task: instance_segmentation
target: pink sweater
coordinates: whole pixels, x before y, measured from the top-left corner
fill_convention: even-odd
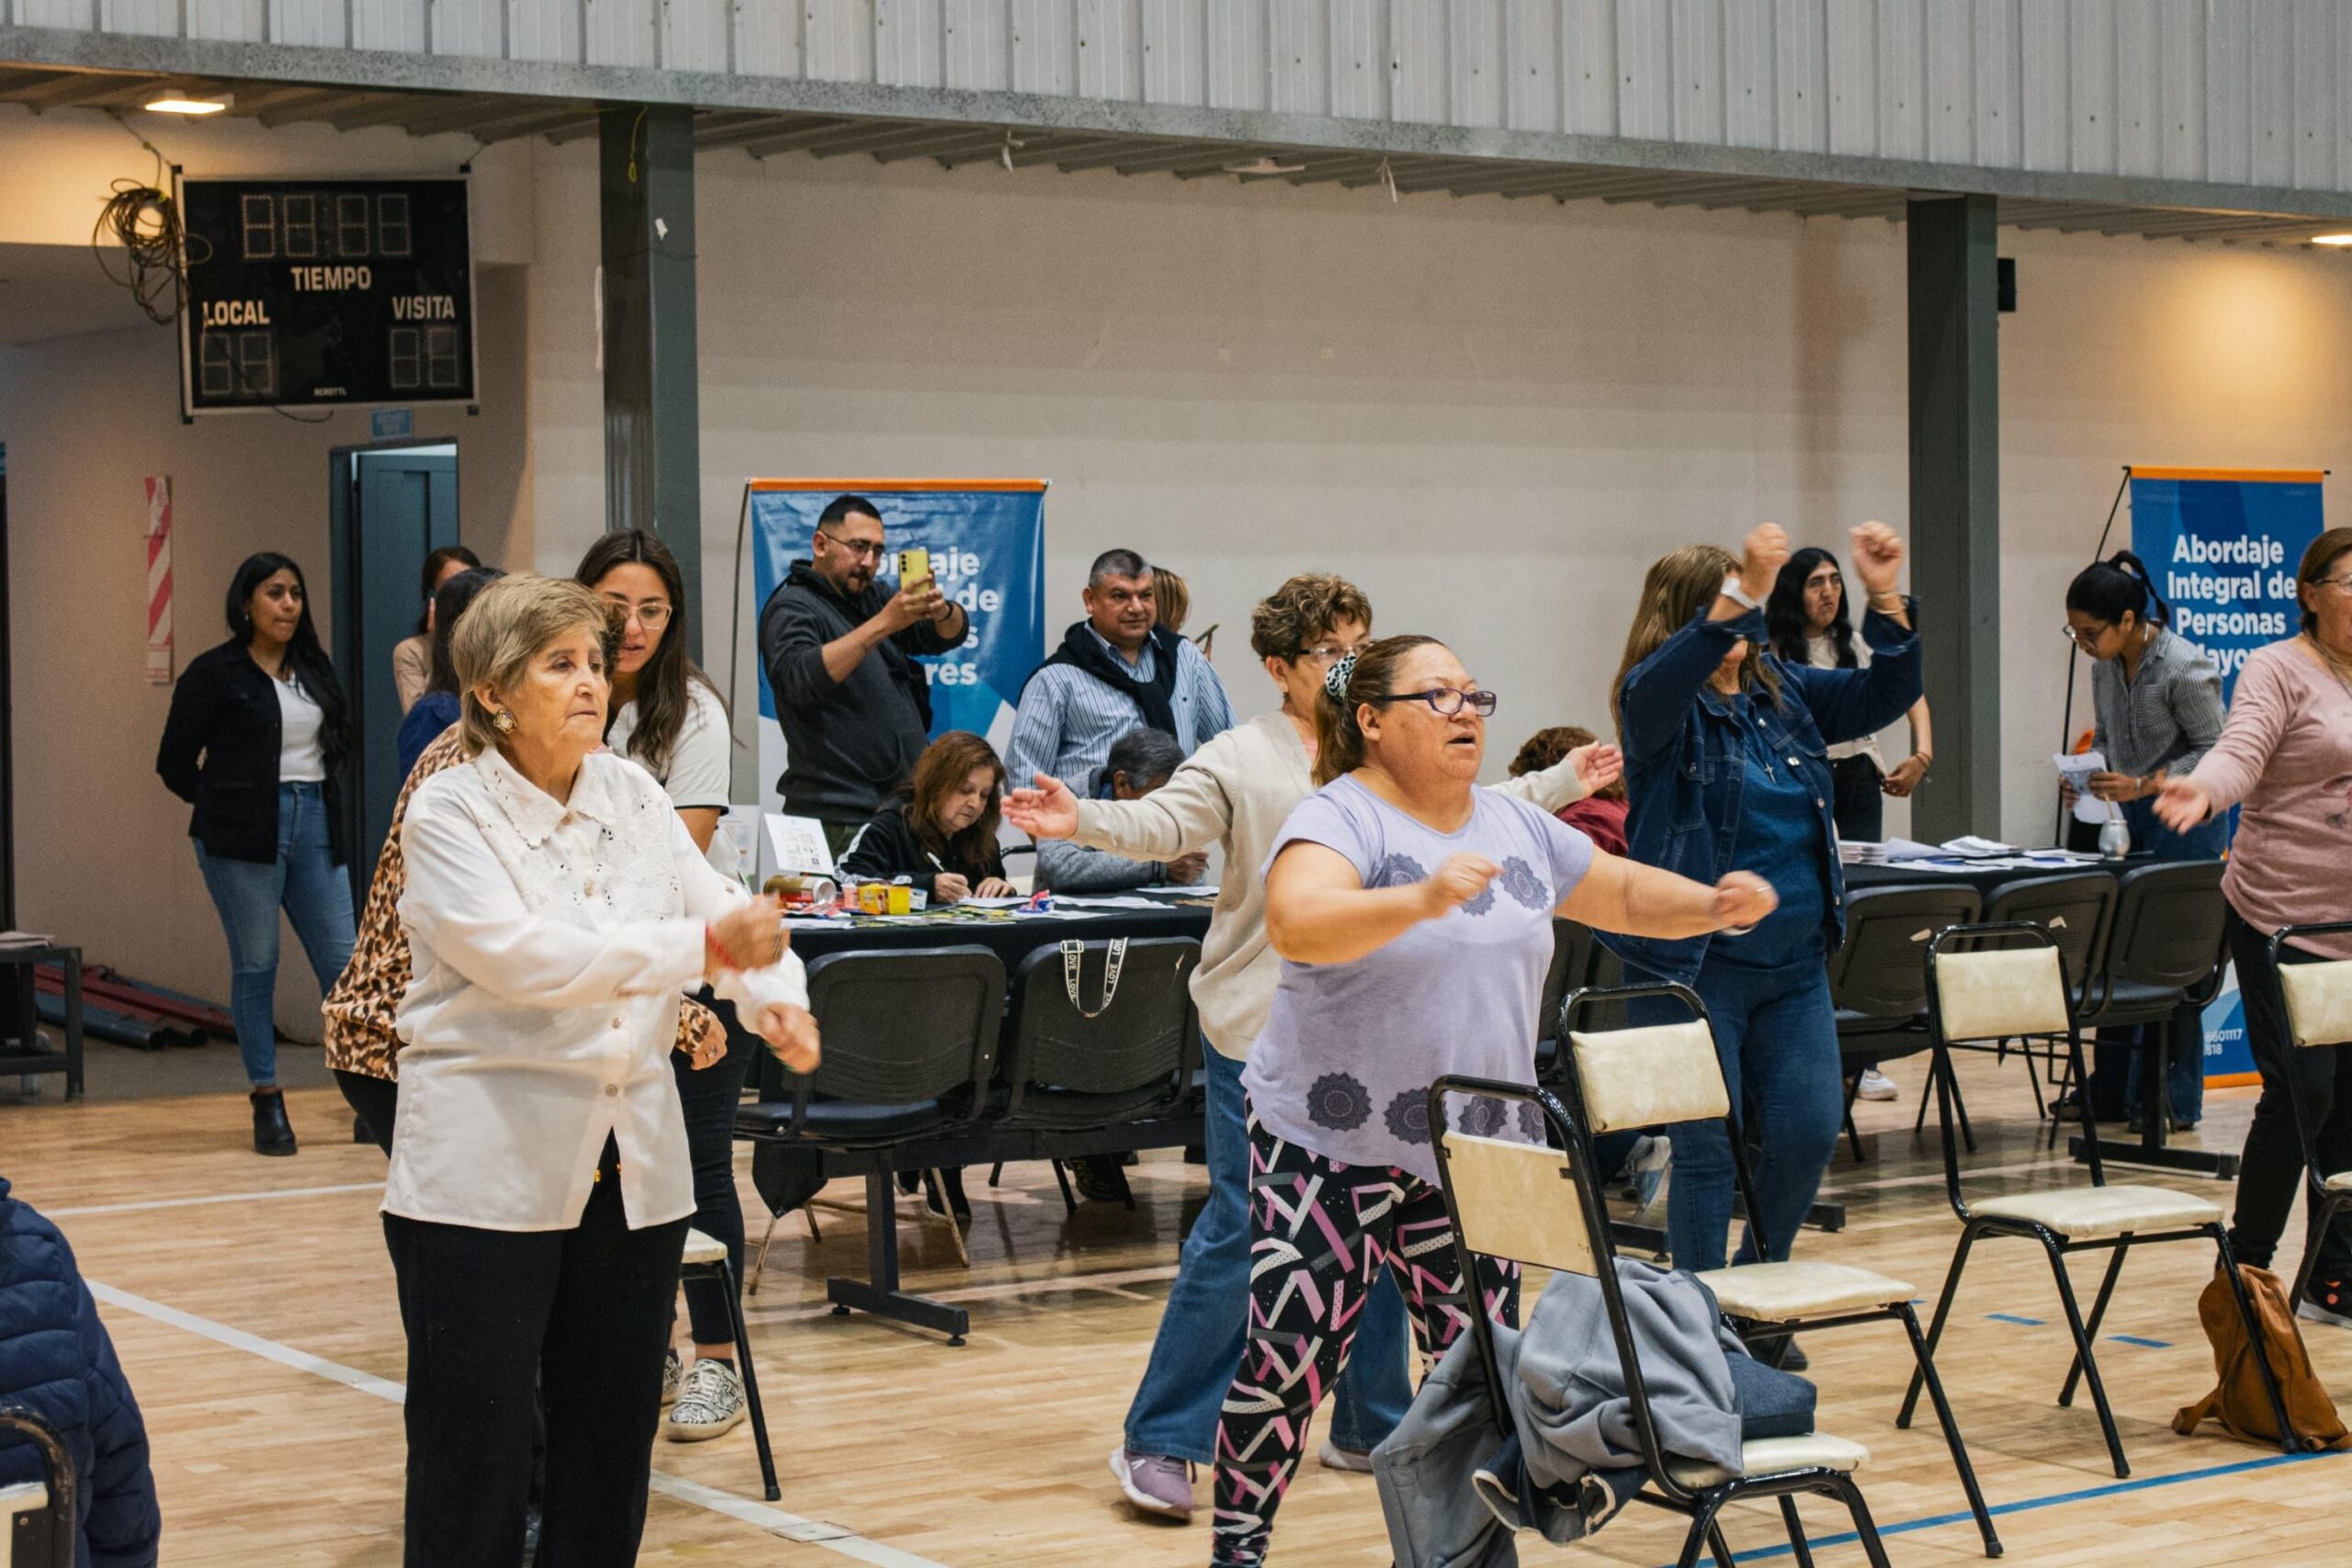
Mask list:
[[[2268,646],[2252,654],[2240,676],[2219,742],[2190,776],[2211,795],[2216,815],[2236,804],[2244,807],[2222,887],[2242,919],[2267,934],[2286,924],[2352,919],[2352,695],[2305,641],[2295,639]],[[2330,957],[2352,958],[2352,938],[2341,935],[2309,944]]]

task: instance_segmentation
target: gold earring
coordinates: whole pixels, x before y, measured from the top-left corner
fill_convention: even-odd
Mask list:
[[[511,734],[515,727],[515,719],[510,711],[499,710],[492,716],[492,722],[494,728],[502,734]]]

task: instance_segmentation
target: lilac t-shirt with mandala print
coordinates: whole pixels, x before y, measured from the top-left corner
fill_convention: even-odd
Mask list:
[[[1595,851],[1585,835],[1529,803],[1484,787],[1475,791],[1473,818],[1458,832],[1441,834],[1343,776],[1300,804],[1285,820],[1268,863],[1293,842],[1317,842],[1348,858],[1370,889],[1423,882],[1453,854],[1479,854],[1505,869],[1485,892],[1438,919],[1419,923],[1382,948],[1350,964],[1306,964],[1284,960],[1268,1022],[1250,1053],[1243,1082],[1261,1123],[1280,1137],[1344,1164],[1397,1167],[1432,1182],[1438,1179],[1427,1121],[1426,1090],[1434,1078],[1450,1073],[1532,1084],[1541,993],[1553,952],[1552,911],[1586,873]],[[1460,1100],[1455,1111],[1463,1131],[1532,1142],[1541,1140],[1540,1122],[1493,1100]]]

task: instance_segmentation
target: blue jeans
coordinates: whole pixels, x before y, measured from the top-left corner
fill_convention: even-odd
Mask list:
[[[322,785],[313,783],[279,785],[277,859],[262,863],[212,856],[197,841],[198,863],[226,933],[232,965],[231,1010],[247,1077],[258,1089],[275,1084],[276,1038],[274,999],[279,945],[279,908],[284,907],[322,992],[332,987],[350,957],[356,935],[349,881],[333,860]]]
[[[1809,1211],[1842,1127],[1843,1098],[1840,1061],[1825,962],[1818,953],[1790,963],[1755,967],[1724,961],[1713,947],[1692,987],[1707,1006],[1730,1100],[1753,1145],[1762,1145],[1750,1164],[1757,1201],[1772,1243],[1769,1261],[1785,1260],[1794,1235]],[[1735,1189],[1731,1148],[1722,1121],[1672,1123],[1672,1178],[1668,1192],[1668,1235],[1675,1267],[1695,1272],[1724,1267]],[[1631,1002],[1628,1020],[1634,1027],[1684,1021],[1689,1012],[1679,1002],[1657,997]],[[1758,1259],[1752,1227],[1743,1238],[1737,1261]],[[1628,984],[1653,984],[1657,978],[1629,965]]]
[[[1130,1450],[1211,1464],[1223,1402],[1241,1364],[1250,1301],[1251,1254],[1248,1210],[1249,1154],[1240,1061],[1204,1048],[1207,1091],[1205,1142],[1211,1191],[1185,1242],[1146,1373],[1125,1420],[1125,1445]],[[1367,1451],[1387,1437],[1412,1404],[1404,1303],[1392,1277],[1385,1272],[1365,1306],[1348,1367],[1336,1384],[1331,1438],[1343,1450]]]

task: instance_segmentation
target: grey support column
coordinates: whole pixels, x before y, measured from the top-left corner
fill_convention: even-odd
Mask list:
[[[679,560],[696,639],[708,623],[702,595],[693,110],[675,107],[623,106],[605,108],[600,116],[600,198],[607,529],[643,527],[657,532]]]
[[[1936,732],[1936,761],[1914,801],[1914,837],[1933,843],[1969,832],[1998,838],[2001,822],[1999,547],[1996,201],[1989,196],[1914,198],[1907,204],[1911,571],[1924,640],[1926,692]]]

